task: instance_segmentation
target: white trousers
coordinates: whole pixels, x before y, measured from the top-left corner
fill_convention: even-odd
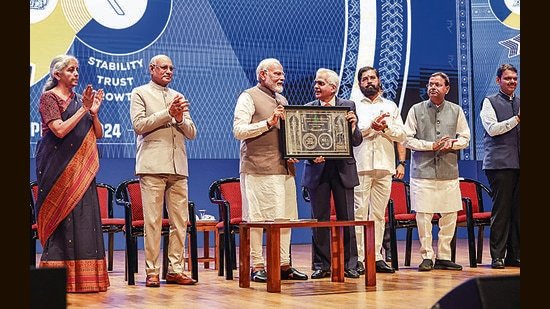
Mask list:
[[[259,221],[272,220],[276,218],[298,219],[296,186],[294,176],[288,175],[257,175],[241,173],[240,178],[241,191],[243,199],[243,220],[250,221]],[[253,267],[260,267],[265,266],[265,261],[263,255],[263,229],[255,228],[250,228],[250,253]],[[280,266],[290,265],[290,251],[291,229],[281,229],[280,244]]]
[[[384,235],[385,225],[385,214],[387,205],[391,191],[392,175],[388,171],[380,170],[364,172],[359,174],[359,178],[360,184],[354,188],[354,199],[355,221],[370,220],[374,221],[375,237],[375,261],[383,260],[381,249]],[[364,262],[364,237],[363,226],[355,226],[356,232],[358,255],[358,261]]]
[[[438,245],[437,258],[444,260],[451,260],[451,247],[450,245],[455,232],[457,216],[457,212],[450,212],[448,213],[441,213],[441,217],[438,222],[439,231],[438,234]],[[434,213],[424,213],[416,212],[416,218],[420,243],[420,252],[422,259],[434,259],[434,251],[432,245],[432,220]]]

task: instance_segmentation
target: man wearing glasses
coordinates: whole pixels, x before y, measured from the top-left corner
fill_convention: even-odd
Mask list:
[[[184,140],[196,138],[196,129],[189,112],[189,103],[182,94],[167,87],[173,77],[174,68],[170,57],[163,55],[156,55],[151,60],[149,66],[151,82],[133,89],[131,96],[130,113],[134,130],[137,135],[136,144],[137,148],[135,173],[139,178],[143,207],[145,235],[144,241],[146,276],[146,287],[159,287],[161,224],[163,212],[164,197],[166,197],[166,203],[171,225],[170,229],[168,253],[169,264],[165,282],[191,286],[196,282],[183,273],[184,246],[188,217],[188,165]]]
[[[460,106],[444,99],[450,88],[449,77],[444,72],[437,72],[432,74],[427,85],[429,98],[412,106],[409,110],[404,129],[407,137],[403,145],[411,150],[411,163],[410,180],[411,208],[416,211],[416,219],[421,247],[420,252],[423,260],[419,267],[419,271],[429,271],[433,269],[462,270],[462,266],[451,261],[451,243],[456,227],[457,212],[462,209],[462,205],[458,174],[458,150],[468,147],[470,136],[470,131],[463,111]],[[432,246],[432,218],[435,213],[439,213],[438,251],[436,256]],[[433,260],[435,256],[435,265]]]
[[[355,186],[359,185],[355,158],[339,159],[326,159],[322,155],[305,161],[302,185],[309,190],[313,217],[319,221],[329,221],[331,212],[331,195],[333,198],[337,220],[354,220],[353,191]],[[352,135],[350,143],[355,147],[362,143],[361,133],[357,128],[357,117],[355,113],[356,107],[353,101],[342,99],[337,97],[340,82],[338,74],[332,70],[321,68],[316,73],[314,85],[315,100],[305,104],[307,106],[344,106],[350,108],[345,116],[345,120],[351,124]],[[312,279],[318,279],[330,276],[331,264],[330,245],[331,241],[329,228],[312,228],[312,267],[314,271],[311,276]],[[356,269],[358,256],[357,250],[356,235],[354,227],[344,227],[344,276],[350,278],[358,278],[359,274]],[[344,126],[344,119],[343,120],[340,126]]]

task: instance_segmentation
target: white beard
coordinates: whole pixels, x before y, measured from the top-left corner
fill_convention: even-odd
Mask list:
[[[279,93],[279,94],[283,92],[283,86],[281,85],[282,86],[275,85],[273,90],[275,91],[273,92]]]

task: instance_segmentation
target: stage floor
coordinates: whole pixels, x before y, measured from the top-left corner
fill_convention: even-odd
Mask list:
[[[143,250],[139,250],[139,272],[135,275],[136,285],[129,287],[124,279],[124,251],[115,251],[113,271],[109,272],[110,286],[107,292],[87,294],[67,294],[68,308],[234,308],[242,309],[249,308],[328,308],[332,309],[336,306],[346,308],[430,308],[444,295],[469,279],[480,276],[520,275],[520,268],[514,267],[498,270],[490,268],[490,255],[486,238],[483,255],[483,263],[476,268],[469,268],[468,258],[467,239],[458,239],[457,244],[457,262],[463,266],[463,271],[435,270],[420,273],[417,268],[421,261],[418,241],[413,241],[411,266],[404,266],[405,241],[399,241],[399,271],[393,274],[377,274],[377,287],[365,287],[364,278],[354,279],[346,278],[344,283],[331,283],[330,278],[302,281],[282,281],[281,293],[267,293],[265,283],[251,282],[250,288],[238,288],[239,271],[234,270],[234,278],[231,282],[218,275],[212,262],[209,269],[204,269],[203,263],[199,263],[199,282],[194,286],[182,286],[161,282],[160,288],[145,288],[144,254]],[[311,276],[311,245],[292,245],[293,266]]]

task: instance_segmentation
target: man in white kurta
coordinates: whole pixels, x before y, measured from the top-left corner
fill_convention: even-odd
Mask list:
[[[432,74],[427,85],[429,100],[420,102],[412,106],[408,113],[404,128],[407,136],[404,146],[411,149],[411,178],[410,182],[411,194],[411,207],[416,213],[416,217],[420,243],[420,252],[423,260],[419,267],[419,271],[427,271],[434,269],[462,270],[462,266],[451,261],[451,249],[450,244],[454,234],[456,225],[457,213],[462,207],[458,175],[458,150],[468,147],[470,136],[470,132],[463,110],[456,104],[444,99],[450,88],[448,76],[440,71]],[[440,213],[438,240],[438,250],[436,257],[432,245],[432,218],[435,213]],[[435,256],[435,265],[433,261]]]
[[[392,175],[396,173],[395,165],[394,142],[403,142],[405,137],[400,111],[395,103],[383,97],[378,71],[372,67],[367,66],[360,69],[358,73],[358,80],[362,94],[360,98],[355,99],[358,119],[358,125],[363,137],[362,143],[353,149],[357,164],[360,184],[354,188],[355,220],[374,220],[375,235],[376,273],[392,273],[396,270],[386,264],[382,256],[381,251],[384,236],[386,207],[391,194]],[[363,227],[356,227],[358,254],[358,271],[364,275]]]

